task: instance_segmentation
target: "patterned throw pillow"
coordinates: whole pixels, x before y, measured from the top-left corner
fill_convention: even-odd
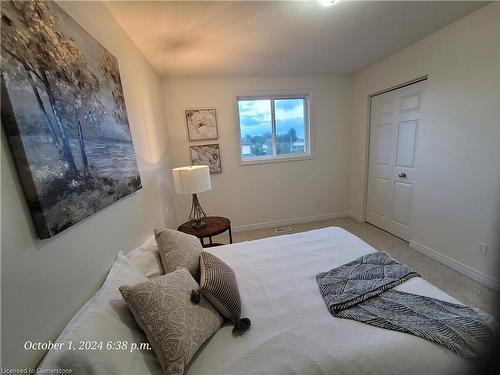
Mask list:
[[[234,326],[233,332],[245,332],[250,326],[250,320],[247,318],[240,319],[241,313],[241,301],[234,271],[224,262],[212,254],[207,252],[201,252],[200,261],[200,269],[201,273],[200,286],[201,294],[208,299],[225,318],[230,319]],[[195,289],[192,294],[192,299],[195,304],[199,297]]]
[[[161,260],[165,273],[172,272],[179,268],[187,268],[188,270],[197,282],[199,281],[199,259],[202,248],[200,241],[197,237],[174,230],[168,229],[154,229],[155,236]]]
[[[199,286],[190,274],[187,269],[183,268],[159,277],[153,281],[145,282],[132,286],[121,286],[119,289],[138,324],[145,333],[165,373],[174,375],[183,374],[185,368],[201,345],[219,329],[223,320],[219,313],[206,299],[202,298],[198,304],[193,304],[190,300],[191,291]]]

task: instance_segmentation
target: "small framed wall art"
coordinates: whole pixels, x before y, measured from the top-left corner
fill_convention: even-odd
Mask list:
[[[189,141],[217,139],[218,137],[217,128],[216,113],[216,109],[189,109],[185,111],[185,112]]]
[[[191,161],[192,165],[208,165],[210,173],[221,173],[222,171],[219,144],[208,144],[206,145],[200,145],[190,146],[191,157]]]

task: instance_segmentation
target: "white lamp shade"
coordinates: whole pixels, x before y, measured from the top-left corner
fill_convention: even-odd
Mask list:
[[[176,193],[183,194],[190,194],[203,192],[211,189],[211,183],[209,171],[209,167],[205,165],[193,166],[181,167],[172,169],[173,176]]]

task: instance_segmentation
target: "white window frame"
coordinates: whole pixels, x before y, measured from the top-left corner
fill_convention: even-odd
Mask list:
[[[238,144],[239,164],[240,166],[260,164],[314,159],[313,152],[312,100],[312,90],[287,90],[285,91],[262,91],[242,92],[234,93],[236,114],[236,121],[238,129]],[[239,111],[239,106],[238,104],[240,100],[271,100],[271,119],[273,143],[273,155],[256,157],[249,159],[243,159],[242,155],[241,136],[242,138]],[[276,149],[276,127],[273,101],[279,99],[304,99],[304,116],[305,124],[304,141],[305,153],[296,154],[277,154]]]

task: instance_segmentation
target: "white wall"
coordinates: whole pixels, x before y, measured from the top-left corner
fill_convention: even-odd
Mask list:
[[[212,174],[212,191],[200,194],[201,203],[208,215],[222,215],[231,219],[233,226],[253,226],[276,221],[324,217],[347,210],[349,198],[350,122],[351,80],[347,77],[321,76],[305,77],[250,77],[228,78],[187,78],[165,79],[163,85],[173,166],[190,165],[189,145],[204,142],[189,142],[184,114],[184,109],[200,107],[216,107],[222,166],[222,174]],[[239,166],[239,135],[235,109],[235,92],[258,90],[294,90],[312,89],[312,124],[314,135],[314,160],[309,160]],[[176,195],[175,202],[178,223],[186,222],[190,207],[190,196]]]
[[[489,276],[494,276],[500,248],[500,99],[499,95],[500,77],[500,3],[493,3],[431,35],[402,51],[356,74],[354,78],[352,112],[351,190],[350,207],[354,213],[364,216],[364,194],[366,173],[368,114],[368,95],[428,74],[429,78],[424,98],[423,122],[418,135],[416,156],[417,168],[417,178],[412,205],[411,238],[416,246],[422,245]],[[479,257],[475,252],[479,242],[489,243],[488,257]]]
[[[54,339],[81,305],[96,291],[119,250],[127,251],[132,249],[152,234],[153,227],[161,225],[173,225],[173,204],[171,196],[170,167],[161,88],[159,78],[102,3],[98,2],[65,2],[60,5],[92,35],[117,57],[123,85],[128,115],[143,185],[143,189],[107,208],[49,240],[42,241],[37,239],[6,141],[2,135],[1,164],[1,191],[2,309],[2,367],[22,368],[35,365],[44,353],[24,351],[23,345],[26,340],[43,341]]]

